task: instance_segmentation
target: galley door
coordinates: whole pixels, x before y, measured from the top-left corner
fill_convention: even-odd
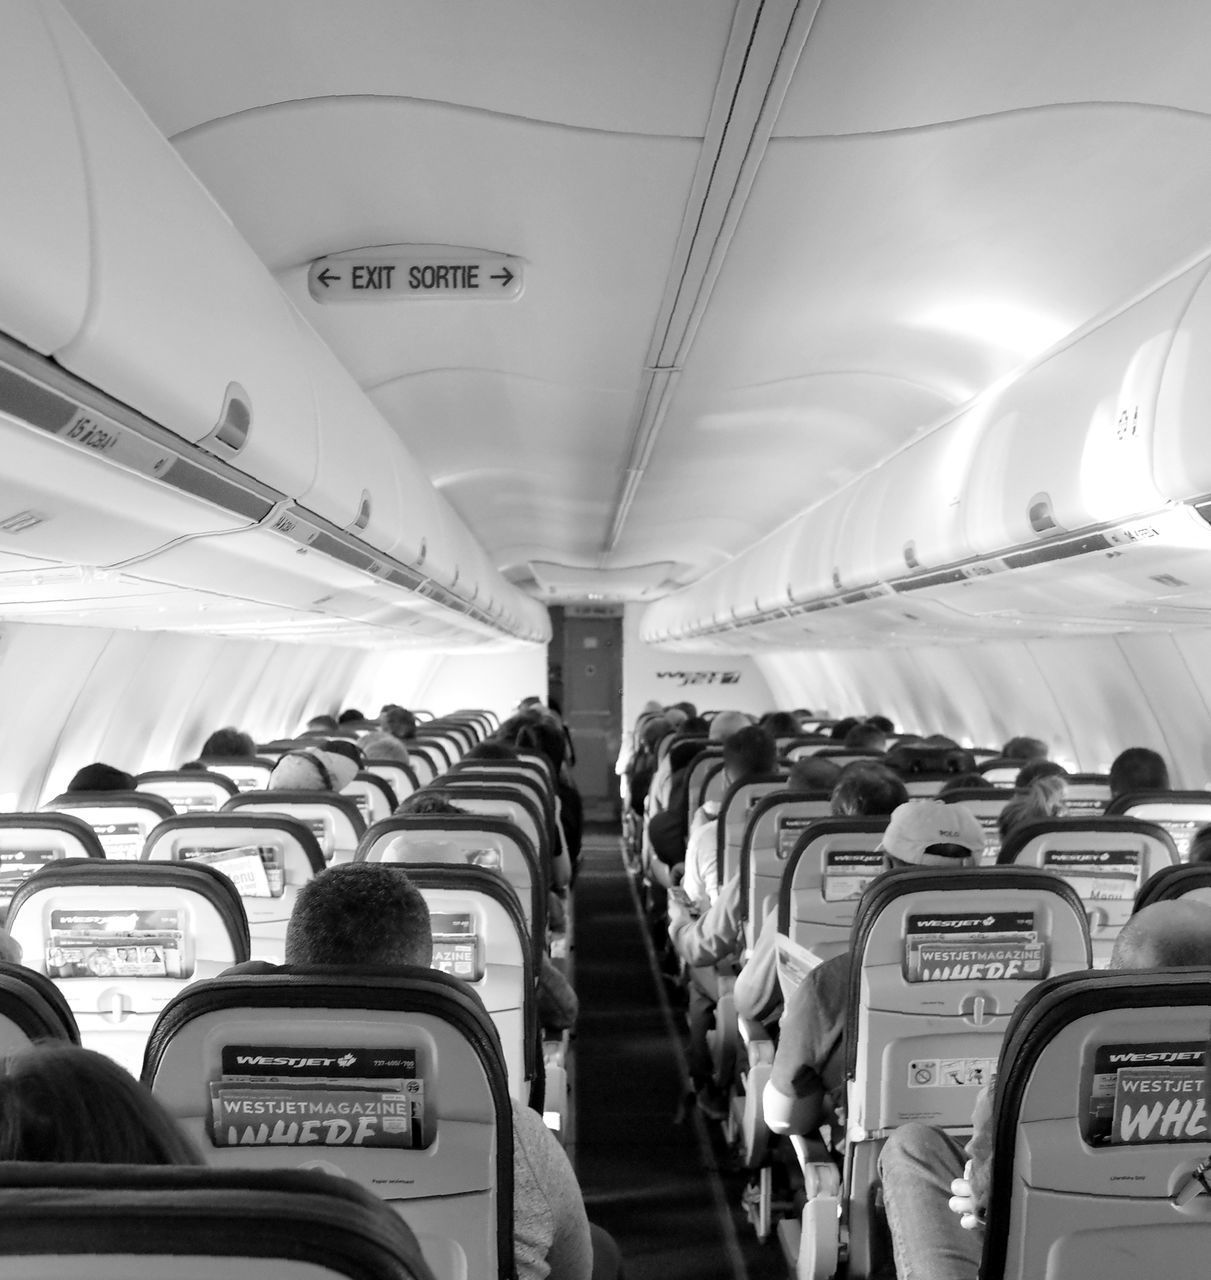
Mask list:
[[[620,745],[622,692],[622,614],[607,608],[596,609],[568,606],[562,610],[562,626],[555,625],[551,654],[552,695],[558,697],[560,684],[565,721],[572,735],[577,758],[573,774],[583,797],[586,819],[597,821],[617,820],[619,807],[618,783],[613,769]]]

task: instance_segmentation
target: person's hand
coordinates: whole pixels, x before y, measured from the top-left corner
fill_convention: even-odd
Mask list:
[[[960,1224],[964,1229],[973,1230],[984,1226],[984,1214],[982,1206],[978,1204],[971,1186],[972,1163],[969,1159],[965,1166],[963,1176],[952,1180],[951,1187],[952,1195],[948,1202],[950,1209],[960,1216]]]

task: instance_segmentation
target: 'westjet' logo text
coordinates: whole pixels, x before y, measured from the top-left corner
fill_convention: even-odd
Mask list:
[[[1110,1065],[1163,1063],[1173,1063],[1189,1061],[1196,1063],[1203,1059],[1203,1050],[1183,1051],[1122,1052],[1109,1054]]]
[[[328,1067],[335,1063],[338,1059],[327,1057],[313,1057],[309,1058],[295,1057],[279,1057],[259,1055],[237,1055],[237,1064],[244,1066],[283,1067],[295,1068],[316,1067]]]

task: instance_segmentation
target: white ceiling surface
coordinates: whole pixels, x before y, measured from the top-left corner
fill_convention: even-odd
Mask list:
[[[777,117],[737,222],[716,246],[720,272],[684,357],[647,466],[612,553],[604,555],[658,314],[677,283],[679,236],[697,217],[695,179],[734,19],[752,21],[747,0],[514,0],[471,6],[424,0],[69,0],[71,12],[373,399],[505,572],[524,582],[539,561],[547,595],[558,594],[562,564],[571,594],[585,595],[585,571],[600,567],[607,594],[645,596],[712,569],[861,473],[1095,315],[1119,307],[1207,249],[1211,183],[1211,84],[1205,74],[1211,19],[1205,0],[1021,0],[1012,6],[957,0],[823,0]],[[515,254],[527,260],[525,294],[514,304],[439,302],[318,306],[306,294],[306,263],[324,254],[379,243],[451,243]]]

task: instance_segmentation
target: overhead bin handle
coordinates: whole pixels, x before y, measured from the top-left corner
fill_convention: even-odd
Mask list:
[[[247,443],[252,423],[252,410],[250,397],[241,385],[233,381],[227,387],[221,412],[215,428],[198,443],[222,458],[230,459],[238,455]]]

